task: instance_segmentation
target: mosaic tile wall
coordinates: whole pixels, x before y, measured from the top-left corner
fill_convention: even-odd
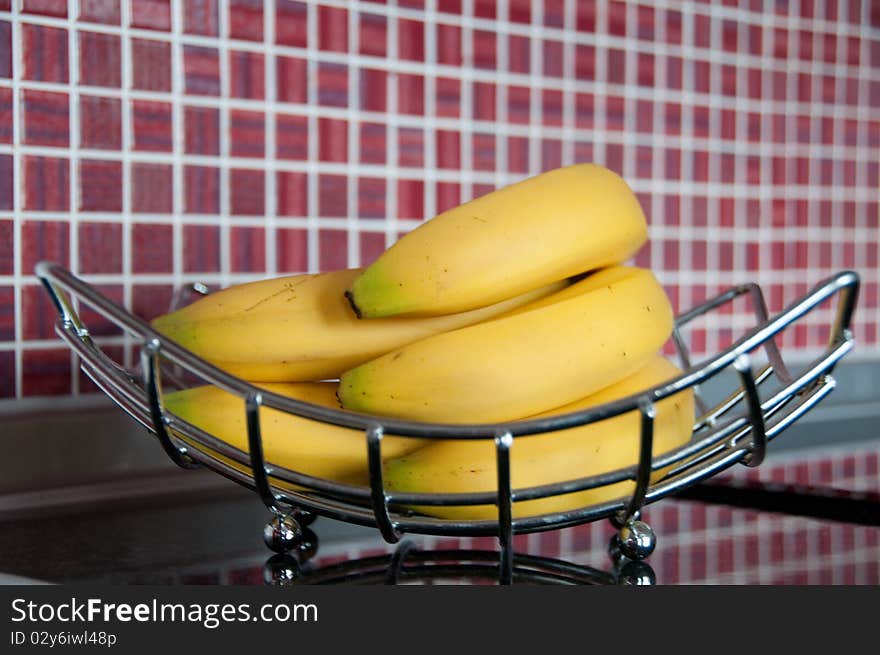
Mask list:
[[[38,260],[56,260],[146,319],[167,309],[175,289],[195,280],[216,287],[275,274],[364,265],[424,218],[504,184],[565,164],[593,160],[620,171],[638,194],[650,222],[651,241],[636,260],[656,270],[679,311],[734,283],[759,281],[774,312],[837,270],[855,268],[864,278],[855,334],[861,356],[880,355],[878,281],[880,156],[880,4],[866,0],[750,0],[707,2],[408,0],[386,2],[211,0],[0,0],[0,399],[81,395],[95,392],[53,333],[54,313],[32,272]],[[713,353],[753,321],[749,311],[734,309],[702,324],[690,337],[696,353]],[[823,345],[833,313],[831,307],[811,315],[782,339],[789,352],[807,354]],[[90,316],[92,329],[111,354],[131,363],[132,345]]]

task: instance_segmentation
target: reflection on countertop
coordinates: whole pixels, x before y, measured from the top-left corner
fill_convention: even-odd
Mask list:
[[[0,524],[0,573],[49,582],[103,582],[115,584],[264,584],[266,575],[295,575],[301,583],[469,583],[491,584],[498,541],[490,537],[458,538],[406,535],[403,546],[384,543],[377,531],[320,517],[312,524],[318,548],[294,572],[265,567],[272,554],[262,542],[262,529],[270,516],[254,494],[213,474],[182,472],[142,479],[134,488],[164,487],[162,495],[130,492],[96,497],[88,506],[52,501],[51,493],[29,512],[7,513]],[[830,520],[695,501],[668,498],[646,508],[642,516],[657,532],[657,550],[647,559],[653,583],[661,584],[880,584],[880,528],[847,520]],[[608,544],[615,530],[607,520],[571,528],[514,537],[515,582],[555,582],[596,584],[621,582],[620,568],[609,557]],[[845,447],[783,452],[756,469],[735,468],[717,480],[724,483],[758,481],[807,485],[878,493],[880,441]]]

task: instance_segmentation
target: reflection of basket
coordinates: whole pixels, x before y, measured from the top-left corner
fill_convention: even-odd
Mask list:
[[[182,467],[203,465],[256,491],[276,516],[266,541],[280,550],[293,547],[298,526],[295,516],[302,511],[378,528],[387,542],[396,542],[403,533],[499,536],[503,571],[512,572],[511,535],[560,528],[608,517],[620,525],[625,555],[643,557],[654,548],[650,528],[636,521],[641,507],[711,476],[739,462],[754,466],[762,462],[767,442],[795,422],[833,389],[832,369],[854,344],[849,328],[857,297],[859,277],[848,270],[829,278],[774,317],[768,317],[761,289],[752,283],[736,287],[677,317],[674,339],[685,370],[681,376],[629,398],[563,416],[495,424],[462,426],[423,423],[352,413],[319,406],[270,393],[222,371],[153,331],[148,323],[126,311],[63,268],[43,261],[36,270],[60,313],[56,331],[81,359],[84,371],[116,403],[155,434],[170,457]],[[524,489],[510,489],[510,450],[516,439],[602,420],[633,410],[642,413],[639,464],[587,478]],[[389,493],[383,486],[381,448],[384,434],[418,438],[474,438],[495,440],[498,477],[498,493],[448,494]],[[312,477],[264,462],[258,413],[261,406],[363,431],[370,464],[370,487],[361,487]],[[250,453],[239,450],[162,410],[161,378],[165,364],[243,397],[249,434]],[[732,370],[740,382],[725,400],[708,409],[702,404],[690,443],[652,460],[653,406],[655,402]],[[749,296],[758,323],[732,345],[701,363],[692,366],[682,328],[692,320],[708,314],[744,295]],[[837,317],[830,329],[829,345],[820,356],[795,374],[789,374],[773,337],[834,296],[839,295]],[[633,495],[571,511],[512,519],[512,502],[560,495],[635,480]],[[90,336],[75,308],[84,305],[99,313],[141,345],[141,372],[135,374],[108,356]],[[420,505],[472,505],[497,504],[498,520],[446,520],[418,515],[403,508]],[[768,363],[753,371],[751,355],[763,347]]]

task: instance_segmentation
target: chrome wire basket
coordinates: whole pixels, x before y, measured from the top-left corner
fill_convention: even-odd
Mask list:
[[[762,289],[753,283],[735,286],[677,317],[673,337],[683,371],[678,377],[632,396],[589,409],[553,417],[492,424],[458,425],[414,422],[333,409],[274,394],[219,369],[156,332],[150,325],[59,265],[42,261],[35,269],[59,313],[55,331],[80,358],[82,369],[113,401],[156,436],[168,456],[182,468],[205,467],[257,492],[273,516],[264,533],[267,545],[280,553],[296,550],[301,526],[318,515],[378,529],[386,542],[397,543],[405,533],[465,536],[486,535],[498,537],[500,581],[510,583],[513,573],[512,535],[563,528],[608,517],[618,530],[616,540],[621,556],[637,562],[653,552],[655,539],[650,527],[639,519],[642,507],[688,488],[736,464],[758,466],[764,458],[768,443],[820,402],[834,388],[833,367],[854,347],[850,326],[858,296],[859,276],[847,270],[828,278],[774,316],[769,316]],[[641,428],[638,462],[628,467],[578,479],[528,488],[511,488],[510,455],[519,439],[605,420],[629,412],[640,412]],[[497,469],[497,493],[401,493],[387,489],[383,481],[382,451],[384,435],[426,439],[482,439],[494,441]],[[268,407],[302,417],[362,431],[369,465],[369,485],[359,486],[313,477],[264,460],[259,408]],[[240,450],[163,409],[162,380],[176,371],[188,374],[242,398],[248,432],[249,452]],[[691,321],[720,311],[740,297],[749,298],[756,324],[722,351],[693,364],[685,333]],[[790,372],[776,341],[782,332],[831,299],[838,305],[826,348],[813,361]],[[699,409],[691,440],[682,447],[652,458],[654,407],[658,401],[693,388]],[[550,514],[514,518],[513,504],[617,484],[624,481],[634,482],[632,493],[608,502]],[[80,311],[83,306],[104,317],[140,346],[140,365],[129,369],[111,357],[91,336]],[[424,515],[407,508],[434,505],[496,505],[498,518],[492,520],[441,519]],[[732,375],[731,389],[723,400],[709,405],[700,393],[702,386],[717,376]]]

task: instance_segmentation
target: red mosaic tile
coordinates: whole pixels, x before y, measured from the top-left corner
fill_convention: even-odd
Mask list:
[[[398,111],[404,114],[417,115],[424,115],[424,77],[420,75],[414,75],[402,73],[398,75]]]
[[[437,182],[436,187],[436,209],[438,214],[453,208],[461,204],[461,189],[459,183],[449,182]]]
[[[144,320],[149,321],[158,316],[165,313],[169,310],[174,294],[174,289],[171,285],[157,284],[135,284],[132,288],[132,299],[131,312]]]
[[[264,3],[260,0],[229,0],[229,33],[231,38],[255,41],[263,41],[263,15]]]
[[[14,205],[14,190],[15,186],[14,175],[14,160],[12,155],[0,155],[0,210],[12,210]]]
[[[338,162],[342,162],[347,161],[348,134],[347,121],[326,118],[322,118],[318,120],[319,132],[319,157],[321,161]]]
[[[360,54],[380,57],[386,56],[387,50],[387,18],[381,15],[366,13],[359,13],[359,50]]]
[[[557,139],[546,139],[542,141],[541,148],[542,170],[551,170],[562,166],[562,142]]]
[[[185,33],[209,36],[217,36],[219,33],[219,19],[218,0],[184,0],[183,23],[183,28]]]
[[[342,8],[319,6],[318,13],[319,46],[321,50],[328,51],[347,52],[349,47],[348,40],[348,11]]]
[[[265,257],[265,230],[261,227],[233,227],[230,231],[230,269],[235,272],[257,272],[265,270],[266,266]]]
[[[15,340],[15,287],[10,287],[0,286],[0,338],[4,341],[11,341]]]
[[[131,181],[132,185],[131,208],[134,213],[169,214],[173,212],[173,171],[170,165],[161,164],[133,163],[131,171]]]
[[[12,143],[13,137],[13,98],[12,89],[8,88],[0,88],[0,143]]]
[[[204,166],[185,166],[183,170],[183,211],[188,214],[220,214],[220,169]]]
[[[215,225],[183,225],[183,272],[188,273],[220,273],[220,228]]]
[[[120,0],[85,0],[79,3],[79,21],[99,23],[111,25],[120,25],[121,21],[121,15]]]
[[[67,267],[70,262],[70,247],[69,224],[59,221],[25,221],[21,226],[22,251],[20,255],[22,270],[28,273],[32,272],[39,261],[45,260],[52,261]]]
[[[16,393],[15,386],[16,370],[15,353],[11,351],[0,351],[0,398],[14,398]],[[11,302],[8,307],[12,307]]]
[[[219,54],[217,49],[199,46],[185,45],[184,50],[184,82],[186,94],[216,96],[220,96],[220,73]]]
[[[277,100],[281,102],[302,103],[307,102],[307,83],[308,77],[306,61],[298,58],[278,56],[276,60],[276,71],[277,87],[276,92]]]
[[[70,141],[69,136],[69,98],[67,94],[29,89],[24,89],[22,94],[23,126],[23,140],[25,144],[61,147],[67,147]]]
[[[265,191],[264,174],[262,170],[240,169],[230,169],[230,210],[233,215],[262,215],[265,211]]]
[[[275,28],[276,44],[296,47],[307,47],[307,3],[287,0],[279,0],[276,3]]]
[[[510,0],[508,4],[508,18],[511,23],[528,24],[531,22],[531,4],[530,0]]]
[[[308,194],[307,190],[308,178],[306,173],[283,171],[279,171],[276,176],[277,208],[278,215],[287,216],[305,217],[309,215],[308,202]]]
[[[564,75],[563,66],[563,43],[556,41],[545,41],[543,45],[543,72],[546,77],[551,77],[560,78]]]
[[[435,91],[436,112],[438,117],[453,118],[458,118],[461,114],[461,81],[449,78],[438,77],[435,81],[436,86]]]
[[[171,91],[171,44],[167,42],[141,39],[132,39],[132,84],[134,89],[167,92]]]
[[[80,146],[87,148],[117,150],[121,149],[122,113],[121,100],[114,98],[88,96],[84,95],[79,98],[80,124]]]
[[[79,222],[78,229],[78,271],[86,274],[95,273],[121,273],[123,268],[122,261],[122,227],[119,223],[91,222]]]
[[[263,158],[265,153],[265,117],[262,112],[239,110],[230,110],[229,115],[230,129],[229,133],[230,141],[230,155],[238,157],[250,157]]]
[[[170,31],[171,27],[171,5],[170,0],[138,0],[137,2],[133,2],[131,8],[131,26],[137,28],[164,31]]]
[[[368,232],[359,234],[359,253],[361,266],[368,266],[374,262],[386,249],[385,242],[385,235],[381,233],[375,233]]]
[[[495,170],[496,162],[495,136],[490,134],[474,134],[472,137],[472,145],[473,167],[476,170],[491,171]]]
[[[233,98],[256,99],[262,99],[265,95],[265,75],[264,58],[262,54],[245,51],[229,51],[230,77],[230,93]]]
[[[318,69],[317,90],[318,104],[327,106],[346,107],[348,103],[348,69],[346,65],[331,63],[320,63]],[[371,89],[365,93],[374,93],[379,89]]]
[[[22,355],[22,396],[50,396],[69,395],[72,389],[71,374],[72,376],[71,354],[68,348],[55,348],[51,349],[25,349]]]
[[[183,113],[184,127],[184,150],[188,153],[202,155],[220,155],[220,110],[213,107],[200,107],[184,107]]]
[[[474,30],[473,35],[473,62],[475,67],[479,69],[487,69],[494,70],[497,65],[497,35],[493,32],[482,30]]]
[[[460,66],[462,63],[462,33],[460,27],[452,25],[438,24],[436,27],[437,57],[439,63],[454,66]]]
[[[276,233],[276,266],[279,273],[297,273],[309,270],[308,255],[308,233],[302,229],[295,229],[277,228]]]
[[[383,219],[387,217],[386,204],[386,180],[382,178],[359,178],[358,183],[358,217],[370,219]]]
[[[387,129],[383,124],[375,123],[365,122],[360,125],[359,133],[360,159],[361,163],[376,164],[382,164],[386,163],[387,155]]]
[[[132,253],[132,271],[136,273],[171,273],[173,269],[173,262],[174,242],[172,226],[167,224],[151,224],[135,223],[131,229]]]
[[[397,202],[398,206],[397,211],[398,218],[409,219],[416,219],[421,220],[425,218],[424,207],[424,182],[420,180],[398,180],[397,185]]]
[[[275,142],[277,159],[306,160],[308,156],[308,143],[309,137],[308,120],[306,116],[286,115],[280,114],[275,116],[276,126],[276,137]]]
[[[69,184],[70,179],[69,163],[68,159],[37,156],[24,156],[24,208],[28,210],[47,211],[65,211],[69,208],[70,194]]]
[[[14,254],[13,250],[14,232],[14,224],[12,220],[0,219],[0,275],[12,275],[14,270]]]
[[[398,165],[404,167],[420,167],[424,166],[425,135],[423,130],[415,128],[400,128],[398,131]]]
[[[55,337],[54,327],[57,319],[57,313],[44,288],[38,285],[27,285],[21,288],[21,311],[22,337],[26,340],[49,340]],[[0,325],[0,338],[11,341],[14,337],[14,326],[4,319]],[[11,293],[8,299],[11,300]]]
[[[437,5],[437,9],[439,12],[448,13],[459,15],[462,13],[462,0],[438,0]]]
[[[508,35],[508,68],[510,72],[522,74],[529,74],[531,67],[531,46],[529,37],[519,35]],[[578,60],[576,57],[576,64]]]
[[[421,21],[416,20],[400,19],[398,22],[398,55],[402,60],[420,61],[424,61],[425,57],[425,24]]]
[[[143,151],[170,152],[173,148],[172,121],[172,108],[170,103],[139,100],[134,100],[131,108],[132,124],[132,146],[134,150]],[[188,139],[189,132],[185,131]]]
[[[543,17],[543,24],[547,27],[560,29],[564,27],[565,19],[565,4],[564,0],[544,0]]]
[[[563,95],[561,91],[550,89],[545,89],[542,94],[541,116],[544,125],[562,127],[563,123]]]
[[[346,217],[348,213],[347,206],[347,178],[343,176],[327,174],[320,174],[318,180],[318,215],[321,217]]]
[[[67,29],[23,23],[21,27],[23,54],[23,79],[47,82],[67,83],[69,78],[69,65],[68,58],[69,48]],[[11,38],[10,23],[1,23],[0,28],[0,77],[11,77],[12,72],[11,61],[11,45],[2,45]]]
[[[26,14],[34,14],[57,17],[67,17],[68,3],[64,0],[23,0],[21,7],[22,12]]]
[[[79,165],[80,195],[80,211],[98,211],[117,212],[122,211],[122,163],[117,161],[82,160]]]
[[[474,82],[472,91],[473,103],[472,116],[475,120],[494,121],[496,118],[496,84],[480,82]]]
[[[79,31],[79,82],[84,85],[117,88],[121,87],[121,42],[117,35],[83,31]]]
[[[510,172],[524,174],[529,173],[529,163],[530,151],[528,139],[524,137],[509,137],[507,145],[508,149],[508,154],[507,167]],[[586,161],[592,161],[591,157]]]
[[[381,70],[376,70],[369,68],[365,68],[360,70],[360,108],[366,111],[371,111],[384,112],[387,108],[388,72]]]
[[[507,91],[508,103],[507,111],[509,121],[514,124],[528,124],[530,121],[530,90],[528,87],[510,86]]]
[[[323,229],[319,231],[318,236],[319,258],[319,270],[324,271],[336,270],[348,267],[348,239],[347,232],[340,230]]]
[[[458,169],[461,165],[461,154],[460,135],[458,132],[446,130],[438,130],[436,133],[436,154],[437,166],[442,169]]]

